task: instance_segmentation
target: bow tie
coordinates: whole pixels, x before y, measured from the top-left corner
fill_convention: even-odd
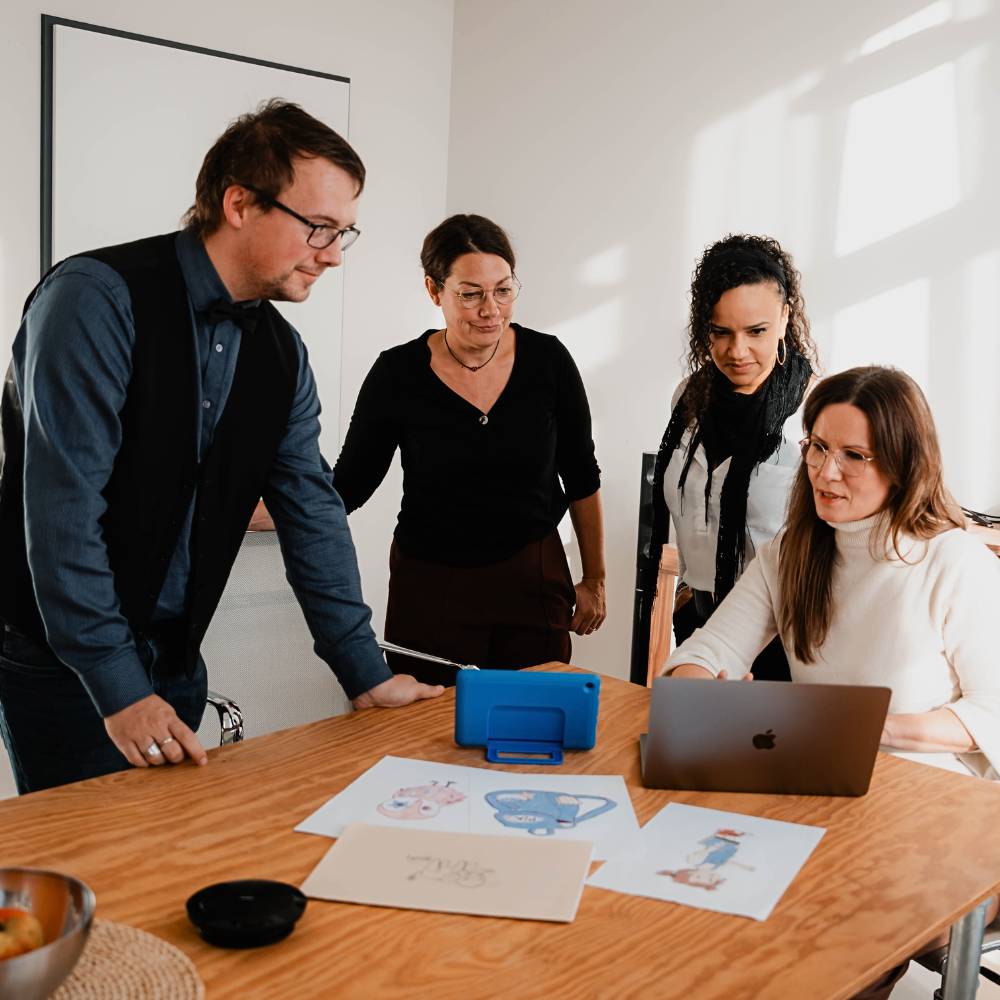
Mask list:
[[[243,332],[252,333],[260,320],[260,305],[244,306],[220,299],[203,312],[209,322],[215,324],[228,320],[237,324]]]

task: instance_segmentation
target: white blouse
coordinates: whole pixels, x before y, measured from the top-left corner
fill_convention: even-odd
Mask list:
[[[682,495],[678,486],[692,432],[688,428],[666,467],[663,484],[664,497],[673,523],[673,539],[679,551],[680,577],[692,588],[710,593],[715,591],[716,555],[722,486],[731,463],[729,457],[712,472],[712,485],[706,521],[705,487],[708,477],[708,459],[703,445],[699,445],[692,458]],[[801,406],[784,424],[782,444],[770,458],[756,467],[750,477],[746,518],[745,565],[749,564],[760,547],[775,536],[784,523],[789,493],[801,458],[798,443],[803,438]],[[686,378],[675,391],[671,404],[672,411],[687,383]]]

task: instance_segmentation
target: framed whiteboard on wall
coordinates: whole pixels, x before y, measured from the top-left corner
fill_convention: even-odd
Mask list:
[[[349,131],[349,78],[80,22],[42,15],[41,273],[70,254],[175,230],[194,198],[195,180],[205,153],[233,119],[273,96],[293,101],[346,137]],[[323,451],[336,456],[339,449],[340,380],[344,268],[330,269],[303,304],[275,303],[302,335],[309,350],[323,408]]]

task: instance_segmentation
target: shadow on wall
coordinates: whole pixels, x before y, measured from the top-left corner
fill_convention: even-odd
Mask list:
[[[989,177],[1000,150],[992,98],[1000,89],[1000,20],[994,0],[854,1],[827,10],[773,1],[751,6],[731,1],[698,8],[630,1],[615,6],[613,20],[598,0],[559,0],[540,8],[524,0],[511,0],[500,9],[484,0],[464,0],[456,9],[448,211],[481,211],[507,227],[515,240],[524,287],[517,319],[563,338],[581,367],[592,400],[607,519],[610,609],[608,625],[589,642],[576,642],[575,662],[621,676],[626,675],[641,451],[654,449],[667,420],[670,395],[680,375],[689,277],[700,249],[729,231],[769,232],[793,253],[802,272],[807,306],[826,372],[864,363],[889,363],[910,371],[926,390],[941,433],[948,480],[961,502],[981,510],[1000,509],[1000,465],[982,458],[1000,453],[1000,395],[993,389],[1000,353],[994,318],[1000,307],[1000,236],[988,220],[1000,218],[1000,196]]]

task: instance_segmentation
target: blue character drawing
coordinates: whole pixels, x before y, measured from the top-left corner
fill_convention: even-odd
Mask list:
[[[676,882],[712,891],[716,889],[727,880],[718,871],[726,865],[742,868],[747,871],[755,871],[754,867],[735,861],[734,857],[739,850],[744,832],[723,828],[699,841],[700,847],[687,855],[686,860],[690,867],[677,870],[659,870],[657,874],[669,877]]]
[[[699,843],[703,848],[690,853],[687,858],[689,864],[699,867],[717,869],[731,860],[738,852],[741,841],[738,839],[744,836],[743,832],[730,829],[719,829],[713,835],[703,838]]]
[[[588,795],[573,795],[555,792],[528,790],[505,790],[485,794],[485,800],[496,812],[496,820],[506,827],[525,830],[533,835],[550,836],[560,830],[572,829],[585,820],[591,819],[616,807],[617,803],[607,797]]]

